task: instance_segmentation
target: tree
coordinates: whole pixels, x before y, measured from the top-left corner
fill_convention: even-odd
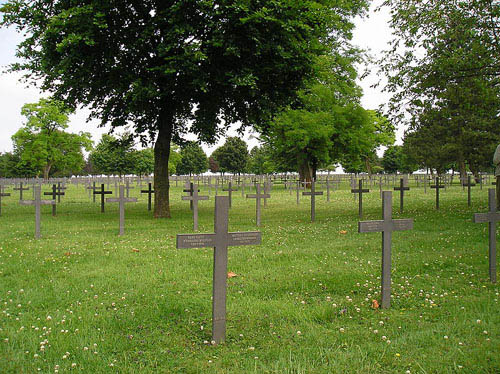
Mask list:
[[[214,156],[212,155],[211,155],[208,160],[209,164],[209,169],[212,173],[216,173],[220,170],[218,162],[216,161]]]
[[[263,146],[259,147],[255,147],[250,151],[247,170],[250,173],[257,175],[270,174],[278,171],[275,163],[272,158],[272,153],[269,146],[264,144]]]
[[[174,144],[171,144],[170,149],[170,154],[168,164],[168,171],[169,175],[173,175],[176,174],[176,169],[178,164],[181,160],[180,147]]]
[[[62,170],[70,175],[79,172],[84,166],[83,149],[90,150],[92,143],[90,133],[71,134],[64,131],[68,126],[68,116],[71,111],[60,102],[52,99],[40,99],[38,103],[25,104],[22,108],[21,113],[27,120],[24,126],[12,136],[15,151],[20,157],[20,167],[34,169],[43,174],[44,179],[48,179],[52,168]]]
[[[133,173],[138,176],[147,176],[152,174],[154,170],[154,150],[151,148],[146,148],[141,150],[137,150],[132,153],[133,165]]]
[[[117,174],[121,176],[127,174],[135,173],[135,154],[133,137],[129,133],[125,133],[118,137],[115,137],[108,134],[103,134],[100,141],[90,155],[90,159],[95,173],[102,174]]]
[[[241,127],[267,123],[276,111],[289,103],[306,78],[312,73],[313,57],[329,49],[343,47],[338,41],[351,34],[353,17],[365,11],[367,4],[365,0],[339,2],[334,0],[308,1],[285,0],[212,2],[208,1],[136,1],[84,0],[49,2],[42,0],[25,1],[11,0],[1,6],[3,26],[17,25],[18,30],[26,32],[27,37],[18,47],[17,55],[23,60],[12,65],[11,71],[27,71],[26,78],[31,82],[41,82],[41,87],[72,107],[82,104],[91,107],[91,118],[100,118],[102,123],[117,127],[132,123],[136,134],[155,141],[155,217],[170,217],[168,168],[171,140],[179,141],[188,128],[202,141],[213,142],[230,124],[240,121]]]
[[[181,159],[177,166],[177,175],[182,175],[201,174],[207,171],[208,167],[208,160],[206,155],[200,145],[195,142],[189,142],[182,148],[180,153]]]
[[[235,174],[240,174],[245,172],[246,170],[249,154],[248,153],[247,144],[241,139],[237,137],[228,137],[223,145],[215,150],[212,155],[218,163],[221,172],[229,172]]]

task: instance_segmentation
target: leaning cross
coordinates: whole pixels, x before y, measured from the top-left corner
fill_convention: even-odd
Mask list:
[[[363,193],[367,193],[371,190],[367,189],[362,189],[363,181],[362,179],[359,179],[358,184],[359,182],[359,186],[358,189],[351,189],[351,193],[358,194],[359,194],[359,217],[361,220],[362,216],[362,199]]]
[[[257,226],[260,226],[261,220],[261,213],[260,200],[264,198],[270,198],[271,196],[270,194],[266,193],[261,194],[261,188],[260,184],[256,183],[255,186],[256,190],[256,194],[248,194],[247,193],[246,198],[255,198],[256,200],[256,222]]]
[[[35,237],[36,239],[40,238],[40,232],[41,210],[41,205],[52,205],[56,204],[56,200],[41,200],[41,186],[37,185],[38,186],[34,186],[34,192],[35,196],[34,200],[21,200],[19,205],[35,205]]]
[[[111,203],[119,202],[120,228],[119,234],[120,236],[124,234],[125,209],[125,203],[132,202],[137,202],[137,198],[129,198],[125,197],[125,187],[122,185],[120,185],[119,194],[119,198],[108,198],[107,197],[106,202]]]
[[[193,206],[193,227],[194,231],[198,231],[198,201],[201,200],[207,200],[210,198],[207,196],[202,196],[198,195],[199,190],[197,185],[194,185],[192,182],[190,185],[192,193],[188,196],[181,196],[182,201],[183,200],[190,200]]]
[[[405,187],[404,184],[404,178],[401,178],[400,181],[400,186],[398,187],[394,187],[395,192],[396,191],[400,191],[400,213],[402,213],[404,209],[404,191],[409,191],[410,189],[409,187]]]
[[[311,188],[310,192],[303,192],[302,195],[305,196],[311,196],[311,222],[314,222],[315,220],[315,196],[319,195],[323,195],[323,193],[322,191],[316,192],[315,189],[315,180],[311,181]]]
[[[227,278],[228,246],[253,245],[261,244],[261,232],[228,232],[228,220],[229,200],[229,196],[217,196],[215,207],[215,220],[214,229],[215,233],[211,234],[178,234],[176,247],[180,249],[210,247],[214,247],[213,286],[212,325],[212,341],[216,344],[225,341],[226,331],[226,308]]]
[[[467,187],[468,201],[468,205],[470,208],[471,204],[471,187],[476,186],[476,184],[471,182],[471,177],[470,174],[467,178],[467,183],[463,183],[463,187]]]
[[[148,211],[151,211],[152,203],[152,194],[156,193],[154,192],[156,191],[152,189],[152,183],[148,183],[148,189],[146,190],[141,190],[141,193],[147,193],[148,195]]]
[[[12,188],[14,189],[12,190],[19,191],[20,193],[20,200],[23,200],[23,191],[25,191],[29,190],[29,187],[23,188],[23,184],[21,181],[19,187]]]
[[[492,283],[496,283],[496,223],[500,221],[500,212],[497,212],[496,207],[495,189],[488,189],[489,201],[489,213],[478,213],[474,214],[473,221],[475,223],[489,223],[489,269],[490,279]]]
[[[436,209],[439,210],[439,190],[443,188],[445,188],[445,186],[439,184],[440,179],[441,178],[437,177],[435,179],[435,185],[431,185],[430,187],[434,189],[436,189]]]
[[[400,231],[413,229],[413,219],[406,219],[392,220],[392,191],[383,191],[382,204],[383,209],[382,220],[374,221],[364,221],[358,222],[358,233],[373,232],[382,232],[382,258],[381,301],[382,308],[390,308],[391,288],[391,255],[392,231]]]
[[[233,182],[229,181],[228,186],[229,187],[222,190],[228,192],[229,202],[229,208],[233,207],[232,206],[232,192],[238,191],[238,189],[237,188],[233,189],[232,187],[232,183]]]
[[[104,183],[101,184],[101,189],[99,190],[94,190],[93,193],[95,195],[101,195],[101,213],[104,213],[105,209],[105,195],[112,194],[112,191],[105,191]]]
[[[52,196],[52,200],[56,201],[56,198],[62,195],[65,195],[65,193],[57,190],[57,188],[56,184],[53,184],[52,187],[52,192],[44,192],[44,195],[48,196]],[[56,204],[52,204],[52,216],[56,216]]]

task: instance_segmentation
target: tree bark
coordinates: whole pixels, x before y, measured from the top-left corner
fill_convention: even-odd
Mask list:
[[[154,188],[155,192],[154,207],[154,218],[171,218],[169,202],[169,177],[168,164],[170,152],[170,145],[172,137],[172,125],[171,118],[161,118],[158,128],[158,132],[156,142],[154,148],[154,154],[155,158],[154,163]]]
[[[301,182],[306,182],[304,187],[306,188],[310,188],[312,179],[313,177],[313,170],[307,161],[305,161],[299,160],[298,164],[298,168],[299,178]]]

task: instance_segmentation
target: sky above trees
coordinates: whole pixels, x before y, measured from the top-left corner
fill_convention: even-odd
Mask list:
[[[18,81],[20,74],[0,74],[0,103],[2,131],[0,138],[0,152],[12,150],[11,136],[20,128],[24,120],[21,114],[21,108],[24,104],[36,101],[43,96],[39,90],[33,87],[28,87],[23,83]],[[374,0],[370,8],[369,18],[357,19],[353,40],[354,44],[362,48],[370,50],[375,59],[381,55],[381,51],[387,48],[391,33],[388,23],[390,18],[388,11],[384,10],[377,12],[373,11],[381,2],[381,0]],[[15,60],[15,48],[23,36],[18,34],[12,29],[0,29],[0,65],[3,71],[5,66]],[[72,132],[87,131],[91,133],[96,144],[102,133],[108,132],[109,128],[98,128],[98,121],[86,122],[88,110],[82,109],[75,112],[70,118],[68,131]],[[362,105],[368,109],[374,109],[388,100],[388,96],[379,90],[369,87],[379,80],[373,68],[372,72],[360,84],[363,89]],[[209,154],[216,148],[224,143],[224,138],[212,146],[203,145],[204,150]],[[251,147],[258,143],[247,131],[244,138]],[[397,139],[401,138],[403,129],[399,129]],[[229,131],[228,136],[235,135],[234,131]],[[1,5],[4,1],[0,0]]]

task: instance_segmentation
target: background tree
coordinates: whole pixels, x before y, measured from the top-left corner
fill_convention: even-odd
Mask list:
[[[273,160],[273,156],[269,146],[265,144],[260,147],[255,147],[251,149],[248,160],[247,171],[252,174],[259,175],[270,174],[278,171],[275,163]]]
[[[12,136],[14,150],[20,157],[20,167],[34,169],[43,175],[44,179],[48,179],[52,167],[70,174],[78,172],[84,165],[83,149],[90,150],[92,143],[90,133],[71,134],[64,131],[68,126],[68,116],[71,111],[58,101],[50,99],[40,99],[38,103],[26,104],[22,107],[21,114],[26,117],[26,124]]]
[[[183,175],[202,174],[208,170],[208,159],[205,153],[199,144],[195,142],[190,142],[181,148],[180,155],[181,159],[176,168],[177,172],[177,175]]]
[[[176,174],[176,170],[177,166],[181,159],[180,151],[180,147],[179,146],[175,144],[171,144],[170,149],[170,155],[168,164],[169,174],[169,175],[173,175]]]
[[[132,155],[133,163],[133,174],[134,174],[140,177],[144,176],[148,176],[152,174],[154,170],[154,150],[151,148],[147,148],[143,149],[134,151]]]
[[[313,70],[314,56],[329,50],[344,47],[338,42],[352,31],[352,18],[366,11],[367,2],[363,0],[337,2],[333,0],[311,1],[280,0],[252,2],[217,2],[216,7],[212,1],[179,1],[171,2],[87,0],[48,2],[44,0],[23,1],[9,0],[0,7],[3,14],[1,25],[16,27],[27,36],[18,46],[17,54],[22,61],[11,66],[13,71],[25,71],[28,81],[41,84],[42,88],[72,107],[82,104],[91,107],[91,118],[100,118],[102,123],[117,127],[132,123],[136,134],[155,140],[155,217],[170,217],[169,200],[168,164],[171,141],[178,141],[188,130],[198,135],[201,141],[213,142],[229,125],[238,121],[244,126],[251,124],[265,124],[278,109],[288,104]]]
[[[208,161],[209,163],[209,169],[212,173],[216,173],[220,171],[219,165],[215,158],[213,154],[209,157]]]
[[[228,137],[223,145],[215,150],[212,155],[218,163],[221,172],[227,172],[235,174],[245,173],[249,156],[246,142],[237,137]]]
[[[127,174],[131,174],[135,172],[134,167],[135,157],[134,140],[130,133],[125,133],[117,137],[115,137],[108,134],[103,134],[100,141],[90,155],[90,157],[94,171],[98,174],[105,174],[107,175],[116,174],[121,176]]]

